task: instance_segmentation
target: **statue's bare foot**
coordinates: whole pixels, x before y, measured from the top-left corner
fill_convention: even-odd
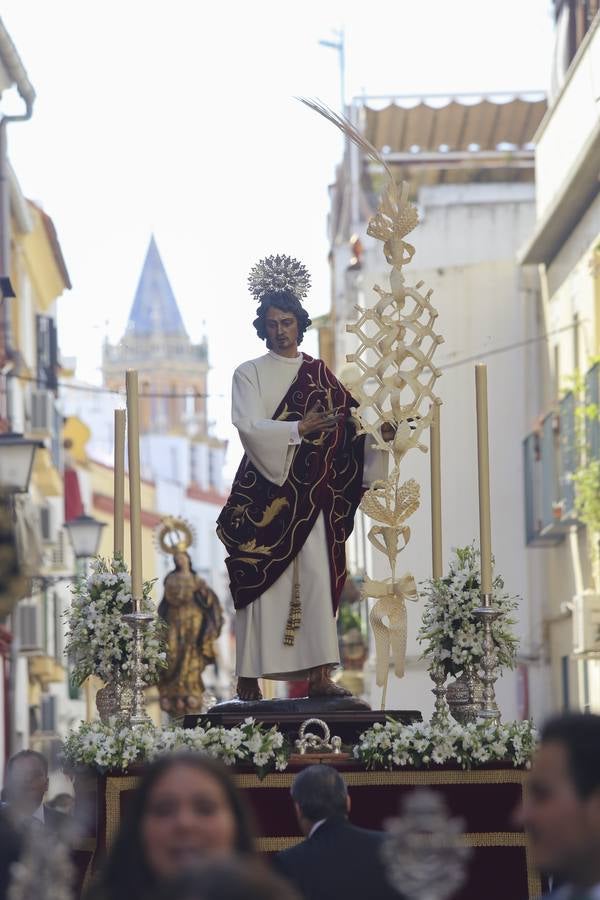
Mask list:
[[[258,701],[263,699],[262,694],[259,687],[257,678],[239,677],[237,683],[237,696],[239,700],[246,701]]]
[[[309,688],[308,695],[311,697],[336,696],[352,696],[352,692],[337,684],[331,679],[329,666],[326,665],[317,667],[311,670],[309,678]]]

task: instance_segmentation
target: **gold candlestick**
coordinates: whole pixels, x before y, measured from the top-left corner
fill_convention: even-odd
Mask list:
[[[114,522],[113,526],[114,534],[114,557],[124,557],[124,506],[125,484],[125,468],[124,464],[125,448],[126,411],[122,409],[116,409],[114,415]]]
[[[131,704],[126,713],[126,721],[132,726],[147,726],[151,721],[146,711],[144,693],[145,685],[142,675],[141,665],[143,648],[143,633],[153,616],[142,611],[143,593],[142,565],[141,488],[139,440],[139,417],[138,372],[129,369],[126,374],[128,441],[131,549],[131,583],[133,611],[123,617],[132,629],[134,638],[131,691]]]
[[[129,369],[126,374],[127,410],[129,478],[130,520],[131,544],[131,571],[132,599],[135,613],[141,611],[142,591],[142,544],[141,521],[141,484],[140,471],[138,373]]]
[[[440,425],[440,405],[434,404],[433,416],[430,428],[430,460],[431,482],[432,562],[432,572],[434,580],[443,577],[442,537],[441,488],[441,448]]]
[[[489,458],[488,419],[487,390],[487,365],[478,363],[475,368],[476,393],[478,462],[480,541],[481,584],[481,591],[483,595],[492,594],[492,565]]]

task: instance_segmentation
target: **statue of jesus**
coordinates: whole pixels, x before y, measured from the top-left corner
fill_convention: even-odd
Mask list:
[[[249,286],[259,305],[254,325],[260,338],[266,341],[267,354],[239,365],[233,376],[232,416],[245,452],[235,477],[228,502],[219,515],[217,531],[228,552],[227,565],[236,613],[236,666],[238,698],[242,700],[261,700],[258,677],[283,680],[309,679],[309,696],[346,695],[350,693],[332,680],[331,671],[340,662],[335,617],[346,574],[345,542],[350,534],[364,485],[384,476],[388,454],[371,451],[365,468],[365,437],[357,435],[350,408],[357,404],[323,362],[298,350],[310,320],[301,302],[311,281],[303,264],[284,255],[263,259],[251,272]]]

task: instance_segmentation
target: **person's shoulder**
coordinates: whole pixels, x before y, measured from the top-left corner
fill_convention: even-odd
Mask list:
[[[253,378],[258,368],[264,365],[269,358],[269,354],[263,354],[262,356],[249,360],[245,361],[238,365],[234,371],[234,376],[244,376],[247,378]]]
[[[308,839],[304,838],[289,848],[283,850],[276,854],[276,858],[281,859],[287,859],[302,855],[305,851],[309,843]]]
[[[310,842],[306,839],[304,839],[293,846],[278,852],[273,857],[273,863],[276,867],[280,867],[282,870],[296,863],[304,857]]]
[[[354,824],[347,819],[337,824],[343,826],[346,833],[362,838],[372,840],[380,840],[384,838],[385,834],[384,832],[372,829],[365,828]]]
[[[332,387],[337,387],[345,390],[339,380],[333,372],[327,365],[324,360],[317,357],[313,357],[303,352],[304,363],[310,367],[322,373],[326,378]]]

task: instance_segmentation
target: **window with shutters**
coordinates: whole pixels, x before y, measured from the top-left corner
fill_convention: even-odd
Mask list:
[[[542,516],[542,528],[546,528],[553,523],[555,507],[559,500],[558,477],[558,460],[555,435],[558,428],[558,423],[555,413],[546,415],[542,423],[540,456],[541,455],[542,489],[542,502],[541,506]]]
[[[57,698],[53,695],[42,695],[40,706],[40,731],[47,733],[57,732]]]
[[[585,375],[585,403],[588,410],[585,420],[585,432],[587,461],[600,460],[600,363],[596,363]]]
[[[18,635],[19,651],[26,653],[38,653],[42,651],[43,647],[43,640],[41,616],[40,608],[37,603],[21,604],[17,607],[18,623]]]
[[[524,463],[524,485],[526,542],[528,546],[552,546],[562,541],[572,521],[564,522],[563,511],[564,504],[561,500],[560,460],[559,443],[559,420],[555,413],[550,413],[542,421],[539,429],[528,436],[523,443]]]
[[[568,392],[560,402],[560,446],[559,469],[559,501],[563,507],[563,514],[573,514],[575,506],[575,492],[573,478],[579,463],[579,451],[577,446],[576,425],[576,399],[573,392]]]
[[[48,316],[36,315],[36,345],[37,381],[38,387],[43,388],[56,392],[58,387],[57,375],[58,363],[57,329],[53,319]]]

